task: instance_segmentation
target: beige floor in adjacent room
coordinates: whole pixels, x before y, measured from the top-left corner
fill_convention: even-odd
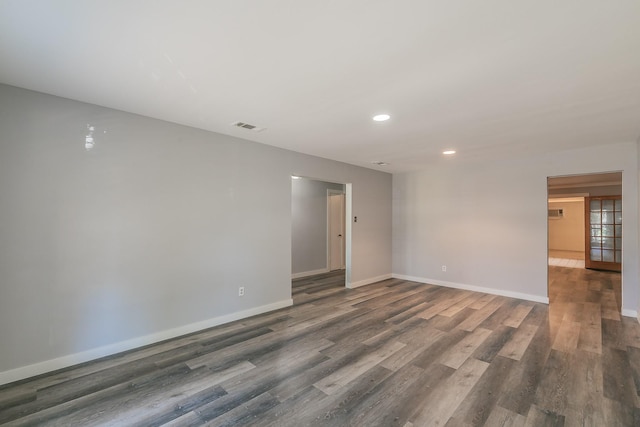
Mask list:
[[[573,268],[585,268],[584,252],[571,251],[553,250],[550,249],[548,253],[548,264],[551,266],[555,266]]]

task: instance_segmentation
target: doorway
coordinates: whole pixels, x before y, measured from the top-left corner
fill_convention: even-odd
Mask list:
[[[583,299],[589,301],[602,300],[609,312],[616,311],[618,316],[621,311],[622,287],[621,273],[622,263],[622,172],[605,173],[552,177],[548,177],[548,290],[549,300],[553,310],[554,303],[576,303]]]
[[[311,178],[294,176],[292,180],[292,236],[291,247],[292,251],[291,266],[293,294],[297,293],[295,287],[305,286],[315,281],[322,285],[331,283],[342,288],[348,287],[350,278],[350,228],[346,221],[346,214],[350,208],[351,198],[351,184],[334,183]],[[324,287],[313,286],[316,291]]]

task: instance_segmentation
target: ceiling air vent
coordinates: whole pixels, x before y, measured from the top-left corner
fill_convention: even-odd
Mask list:
[[[236,122],[231,123],[231,127],[232,126],[256,132],[260,132],[266,129],[267,128],[263,128],[247,123],[238,121]]]

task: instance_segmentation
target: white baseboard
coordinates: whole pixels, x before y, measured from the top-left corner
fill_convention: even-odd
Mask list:
[[[0,385],[42,374],[100,358],[184,335],[245,318],[287,307],[293,304],[292,298],[274,303],[217,317],[171,329],[88,350],[78,353],[68,355],[7,371],[0,372]]]
[[[440,286],[490,294],[520,299],[548,304],[549,302],[548,297],[541,296],[522,293],[499,289],[476,286],[426,278],[396,274],[394,273],[392,276],[399,279],[413,281],[421,283],[431,284]]]
[[[324,268],[322,269],[321,269],[309,271],[297,273],[293,273],[291,276],[292,279],[296,279],[310,276],[327,273],[331,272],[329,268]]]
[[[623,316],[630,317],[638,318],[638,311],[634,310],[626,309],[622,309],[622,311],[621,313]]]
[[[347,287],[352,289],[374,283],[392,278],[392,274],[386,274],[384,275],[383,275],[354,282],[350,283]]]

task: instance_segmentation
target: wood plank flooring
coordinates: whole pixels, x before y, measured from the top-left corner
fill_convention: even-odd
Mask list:
[[[296,280],[293,284],[294,306],[42,376],[0,387],[0,425],[86,426],[99,425],[169,426],[307,426],[640,426],[640,326],[636,320],[619,316],[619,274],[555,267],[550,267],[550,305],[393,279],[353,290],[344,289],[344,275],[337,273]]]

